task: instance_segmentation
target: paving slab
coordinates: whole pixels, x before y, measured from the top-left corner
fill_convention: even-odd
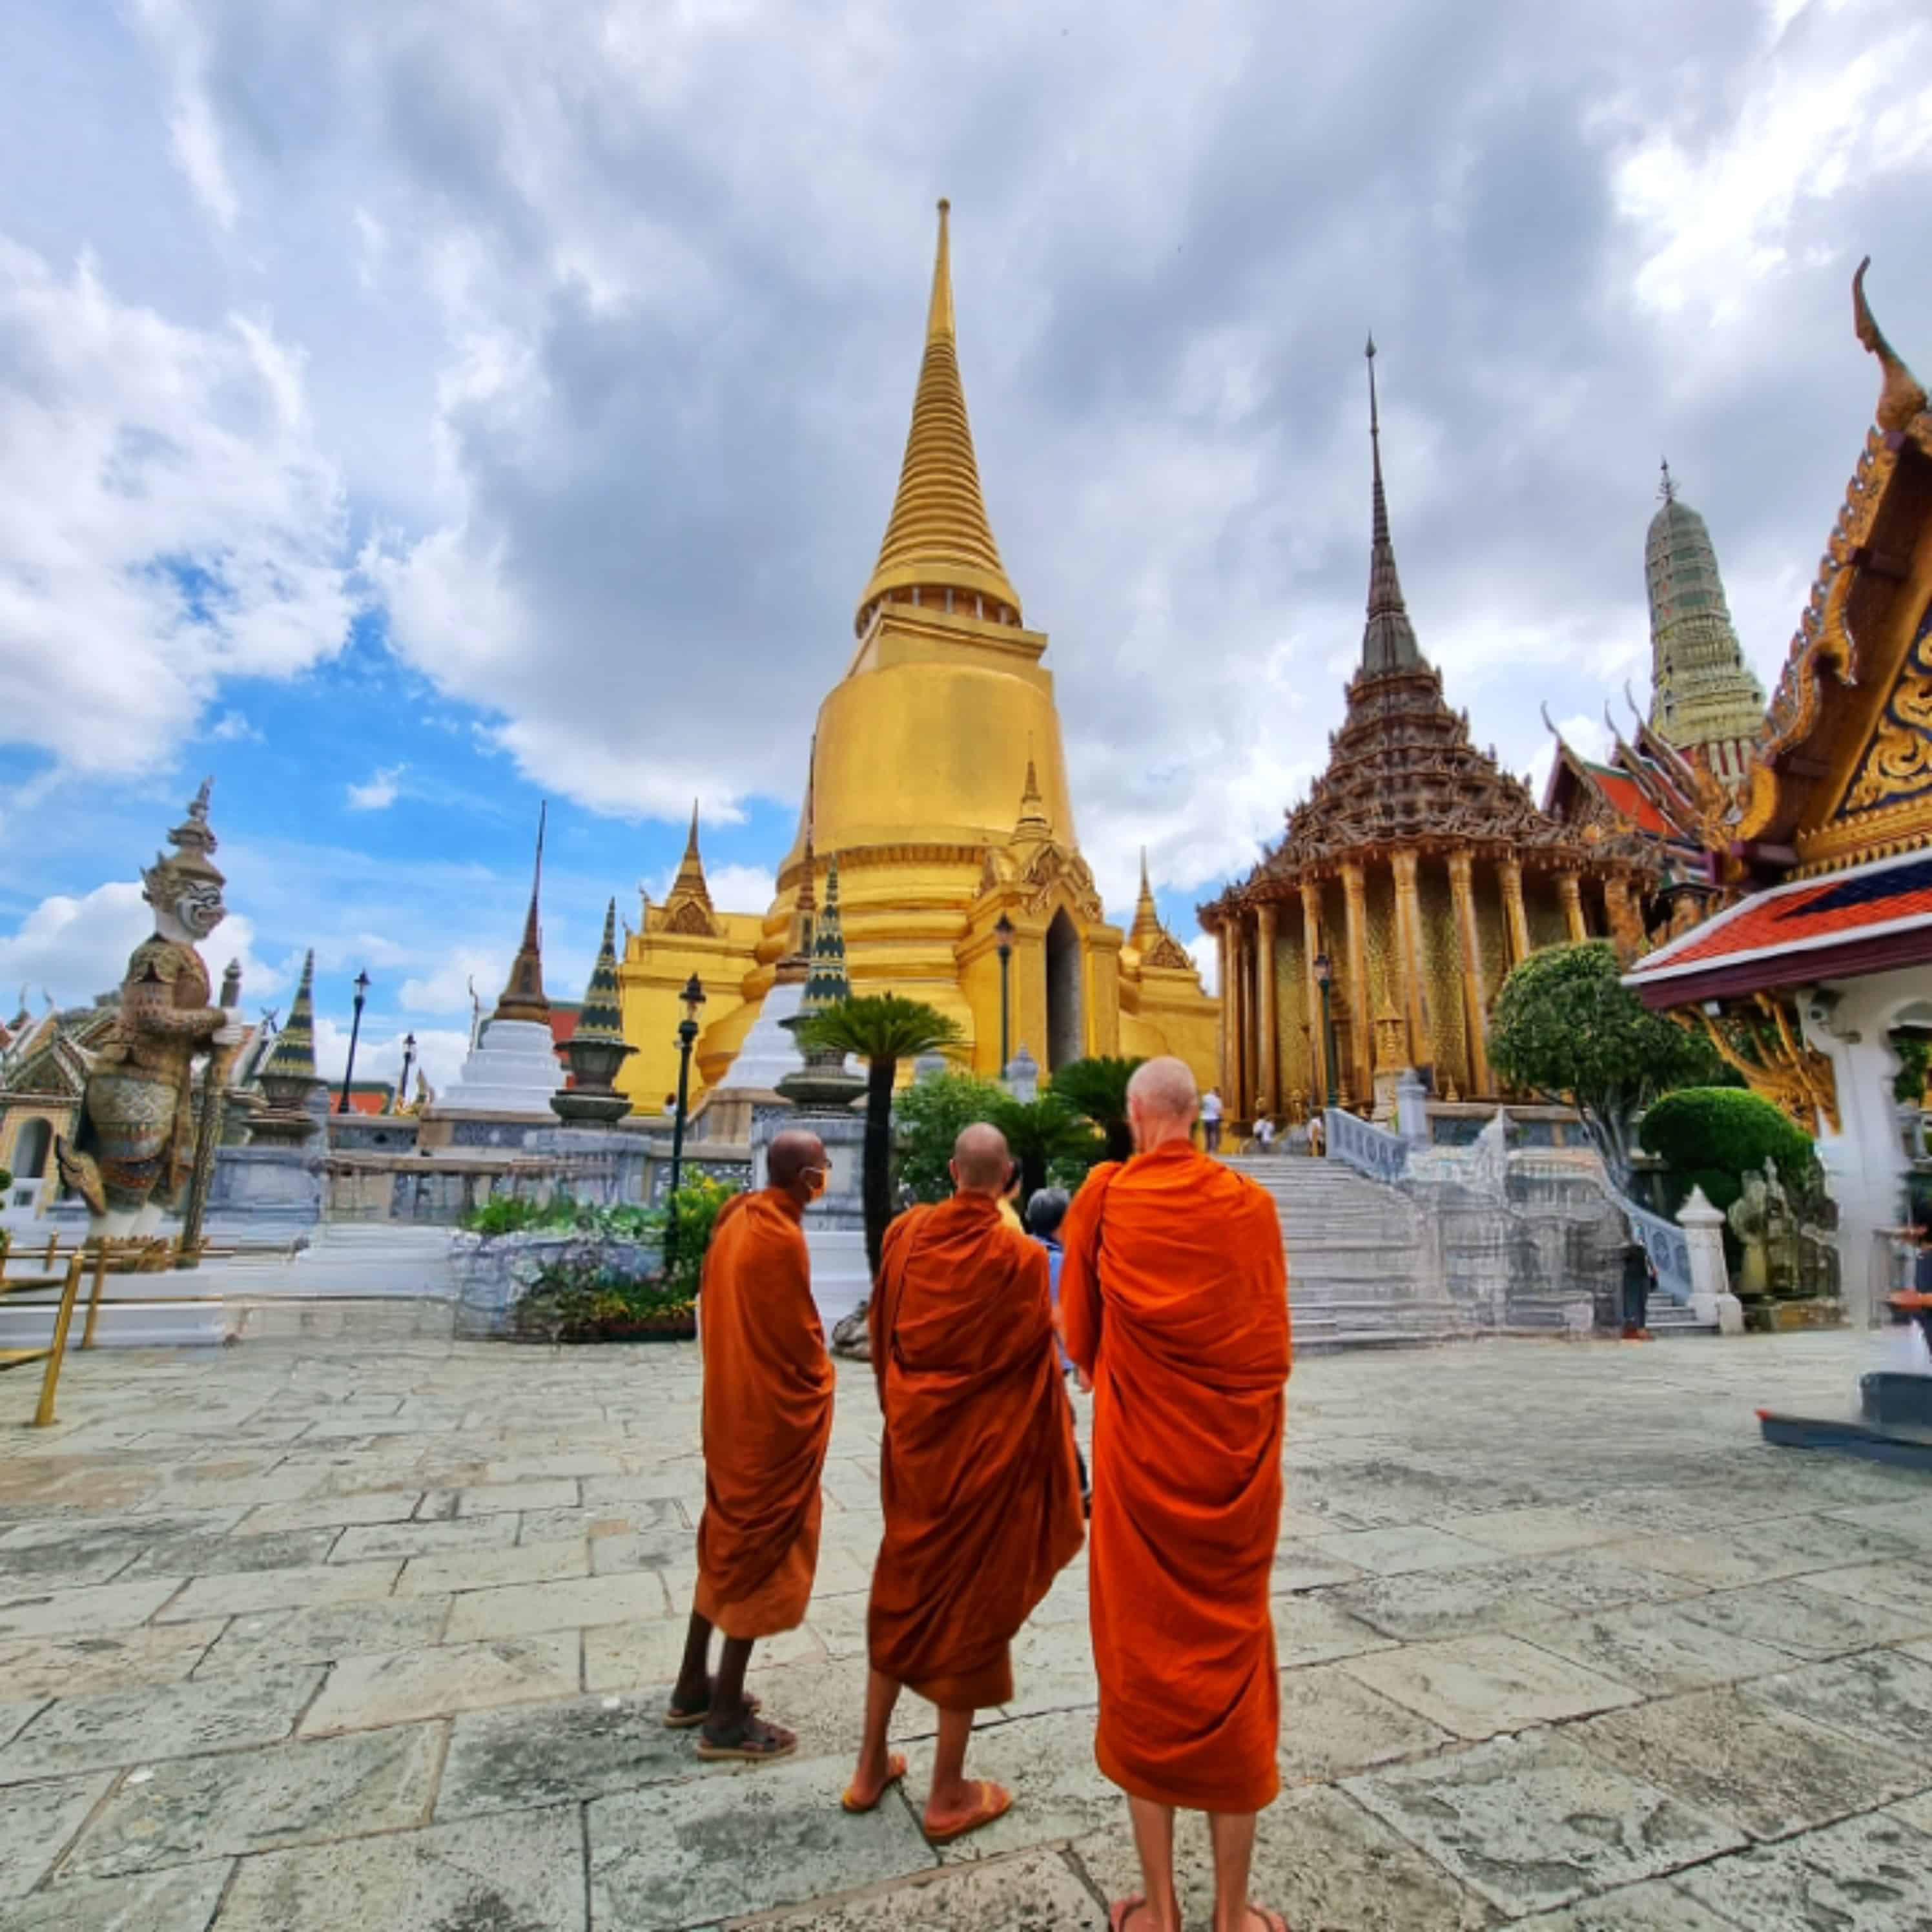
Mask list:
[[[1847,1597],[1873,1607],[1894,1612],[1921,1626],[1913,1634],[1932,1636],[1932,1566],[1920,1562],[1889,1562],[1808,1573],[1804,1579],[1806,1587],[1831,1596]]]
[[[293,1568],[322,1563],[343,1532],[338,1528],[324,1527],[263,1534],[202,1534],[159,1540],[144,1551],[125,1574],[130,1580],[148,1575],[202,1577],[242,1572]]]
[[[1275,1627],[1278,1664],[1285,1670],[1393,1647],[1394,1641],[1350,1612],[1326,1589],[1276,1597],[1270,1602]]]
[[[56,1778],[12,1785],[0,1801],[0,1899],[26,1894],[44,1876],[110,1787],[111,1778],[100,1774]]]
[[[1418,1765],[1368,1773],[1343,1787],[1396,1830],[1511,1916],[1565,1905],[1584,1895],[1658,1875],[1743,1844],[1742,1832],[1691,1807],[1646,1779],[1628,1775],[1564,1736],[1545,1730],[1492,1742]]]
[[[1586,1509],[1550,1506],[1462,1514],[1438,1519],[1435,1526],[1457,1537],[1486,1546],[1501,1554],[1513,1556],[1542,1555],[1616,1540],[1622,1527]]]
[[[1719,1592],[1684,1600],[1678,1606],[1683,1616],[1719,1632],[1783,1648],[1801,1657],[1821,1660],[1910,1638],[1916,1635],[1923,1618],[1844,1594],[1819,1589],[1809,1578]]]
[[[579,1483],[569,1478],[551,1478],[512,1483],[494,1484],[460,1490],[454,1514],[458,1518],[560,1508],[574,1509],[580,1506]]]
[[[351,1856],[332,1846],[269,1853],[243,1861],[213,1926],[213,1932],[349,1932],[349,1928],[422,1928],[422,1932],[583,1932],[585,1916],[583,1841],[580,1812],[573,1806],[508,1814],[355,1842]]]
[[[1487,1568],[1461,1568],[1369,1578],[1324,1591],[1324,1598],[1391,1638],[1415,1642],[1510,1628],[1559,1615],[1557,1605],[1534,1594],[1526,1566],[1514,1566],[1501,1575]]]
[[[450,1642],[512,1637],[540,1632],[668,1618],[671,1612],[658,1572],[644,1571],[502,1587],[460,1594],[454,1602],[446,1637]]]
[[[447,1598],[415,1598],[406,1599],[386,1598],[236,1617],[195,1669],[198,1678],[235,1670],[254,1670],[268,1661],[332,1662],[350,1657],[433,1646],[439,1642],[450,1606]]]
[[[839,1903],[818,1903],[800,1910],[734,1923],[757,1925],[762,1932],[1106,1932],[1107,1915],[1060,1854],[1042,1850],[977,1866],[952,1869]]]
[[[396,1490],[320,1497],[306,1501],[258,1504],[249,1510],[236,1527],[243,1534],[270,1534],[325,1528],[342,1528],[407,1520],[414,1514],[419,1497],[415,1491]]]
[[[1669,1881],[1653,1881],[1604,1894],[1556,1912],[1514,1922],[1513,1932],[1736,1932],[1737,1921],[1720,1918]]]
[[[104,1880],[46,1887],[24,1898],[0,1901],[0,1932],[206,1932],[232,1867],[226,1861]]]
[[[415,1557],[407,1561],[395,1586],[397,1595],[423,1594],[436,1595],[588,1576],[590,1568],[586,1540],[582,1538],[523,1546],[501,1546],[442,1556]]]
[[[335,1544],[332,1560],[340,1563],[434,1556],[509,1546],[516,1540],[518,1520],[514,1515],[481,1515],[446,1521],[386,1522],[355,1526],[344,1530]]]
[[[424,1724],[146,1766],[128,1778],[88,1828],[63,1866],[62,1877],[105,1878],[136,1870],[404,1828],[426,1823],[443,1747],[442,1726]]]
[[[1426,1754],[1451,1743],[1450,1733],[1405,1706],[1370,1689],[1336,1664],[1287,1671],[1281,1674],[1281,1713],[1278,1760],[1285,1784],[1331,1781],[1370,1766]]]
[[[612,1696],[473,1712],[455,1718],[435,1812],[439,1822],[487,1811],[521,1809],[601,1796],[646,1785],[724,1774],[694,1756],[695,1732],[666,1728],[663,1695]]]
[[[1462,1738],[1472,1739],[1636,1702],[1639,1694],[1622,1683],[1509,1635],[1493,1634],[1467,1636],[1373,1653],[1345,1660],[1336,1667]]]
[[[400,1569],[399,1559],[368,1562],[325,1564],[245,1572],[196,1579],[178,1591],[156,1614],[158,1621],[194,1621],[213,1616],[235,1616],[388,1596]]]
[[[17,1584],[0,1584],[0,1640],[18,1637],[46,1637],[64,1640],[98,1631],[120,1631],[144,1624],[182,1588],[183,1578],[146,1577],[136,1581],[70,1588],[36,1588]]]
[[[1684,1874],[1678,1882],[1693,1898],[1755,1932],[1920,1932],[1932,1924],[1932,1839],[1890,1816],[1856,1818],[1784,1844],[1762,1846]]]
[[[270,1665],[248,1677],[193,1681],[68,1699],[52,1703],[0,1754],[0,1784],[11,1785],[26,1780],[274,1742],[287,1737],[324,1676],[322,1668],[307,1665]]]
[[[1619,1682],[1652,1694],[1667,1694],[1767,1675],[1790,1668],[1796,1653],[1718,1630],[1684,1614],[1677,1605],[1640,1604],[1594,1614],[1573,1615],[1552,1622],[1518,1625],[1514,1634],[1538,1646]]]
[[[1378,1575],[1393,1576],[1424,1570],[1454,1568],[1495,1561],[1497,1552],[1484,1544],[1424,1524],[1411,1524],[1350,1532],[1331,1533],[1309,1540],[1308,1547],[1319,1557]]]
[[[471,1644],[455,1644],[341,1659],[329,1672],[326,1688],[302,1721],[302,1735],[310,1737],[407,1723],[471,1709],[562,1699],[580,1689],[580,1647],[577,1633],[566,1632]]]
[[[1676,1600],[1700,1594],[1707,1586],[1633,1561],[1616,1546],[1606,1545],[1511,1559],[1494,1565],[1491,1574],[1499,1580],[1507,1579],[1552,1605],[1578,1612],[1598,1612],[1636,1602]]]
[[[1932,1664],[1897,1651],[1877,1650],[1762,1679],[1748,1687],[1751,1700],[1786,1711],[1858,1741],[1891,1749],[1924,1766],[1924,1784],[1932,1787]]]
[[[1756,1839],[1778,1838],[1880,1805],[1932,1784],[1932,1765],[1922,1771],[1894,1753],[1854,1741],[1732,1688],[1690,1692],[1575,1726],[1570,1735],[1608,1762],[1677,1794],[1688,1803],[1738,1826]]]
[[[1494,1914],[1474,1893],[1334,1786],[1316,1786],[1285,1793],[1258,1820],[1250,1896],[1282,1915],[1298,1932],[1475,1932],[1492,1924]],[[1072,1852],[1103,1897],[1114,1900],[1139,1893],[1142,1882],[1123,1797],[1116,1821],[1106,1830],[1076,1841]],[[1210,1921],[1214,1898],[1211,1860],[1205,1820],[1184,1812],[1177,1820],[1176,1877],[1186,1924],[1204,1927]]]
[[[837,1798],[850,1768],[841,1760],[796,1760],[685,1784],[656,1787],[595,1800],[586,1808],[592,1924],[632,1932],[704,1925],[874,1885],[932,1868],[937,1861],[904,1802],[894,1793],[872,1814],[854,1818],[841,1812]]]

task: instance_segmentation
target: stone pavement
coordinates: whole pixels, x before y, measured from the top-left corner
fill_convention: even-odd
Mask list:
[[[27,1430],[34,1390],[17,1375],[0,1381],[0,1924],[91,1932],[629,1932],[760,1922],[824,1932],[1096,1932],[1133,1874],[1123,1804],[1094,1769],[1084,1568],[1070,1570],[1018,1645],[1017,1702],[986,1718],[972,1768],[1016,1787],[1016,1811],[986,1833],[935,1854],[900,1795],[861,1820],[836,1808],[858,1734],[868,1565],[878,1533],[874,1402],[864,1372],[843,1367],[818,1593],[808,1627],[759,1651],[758,1691],[804,1740],[796,1761],[749,1772],[707,1769],[658,1720],[694,1582],[692,1528],[701,1498],[694,1352],[666,1347],[566,1352],[370,1339],[75,1358],[62,1380],[59,1428]],[[1287,1514],[1277,1568],[1285,1796],[1262,1822],[1256,1891],[1298,1929],[1521,1926],[1570,1931],[1932,1928],[1932,1483],[1864,1465],[1761,1446],[1756,1404],[1845,1411],[1863,1347],[1850,1336],[1803,1335],[1652,1346],[1508,1341],[1306,1361],[1291,1384]],[[930,1760],[930,1710],[905,1709],[915,1798]],[[1204,1832],[1185,1832],[1194,1918],[1204,1924]]]

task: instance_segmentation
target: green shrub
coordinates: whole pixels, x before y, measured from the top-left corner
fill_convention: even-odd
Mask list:
[[[555,1264],[544,1269],[514,1306],[515,1332],[524,1339],[562,1342],[592,1342],[652,1322],[682,1323],[692,1318],[694,1305],[690,1294],[660,1281],[620,1274],[595,1265]]]
[[[946,1199],[953,1190],[948,1168],[955,1141],[964,1127],[980,1121],[997,1121],[1000,1107],[1012,1103],[1002,1088],[963,1072],[945,1072],[917,1082],[896,1096],[893,1111],[899,1185],[917,1202],[930,1202]]]
[[[665,1220],[664,1210],[632,1204],[603,1206],[575,1202],[568,1193],[560,1192],[546,1202],[508,1193],[494,1194],[461,1218],[460,1227],[488,1238],[524,1233],[580,1233],[593,1238],[650,1243],[662,1239]]]
[[[698,1292],[704,1262],[718,1214],[728,1201],[740,1190],[701,1174],[683,1181],[670,1201],[666,1223],[674,1224],[674,1237],[667,1225],[667,1241],[670,1252],[664,1282],[666,1290],[692,1300]]]
[[[1772,1103],[1744,1089],[1694,1088],[1680,1090],[1658,1101],[1643,1117],[1639,1135],[1646,1150],[1665,1161],[1667,1210],[1674,1215],[1696,1185],[1714,1207],[1726,1210],[1742,1194],[1744,1177],[1772,1160],[1795,1212],[1814,1216],[1822,1195],[1822,1174],[1810,1137]]]
[[[1922,1034],[1899,1032],[1891,1036],[1891,1044],[1900,1063],[1894,1084],[1894,1100],[1900,1106],[1918,1106],[1926,1089],[1929,1065],[1932,1065],[1932,1038]]]
[[[0,1191],[3,1191],[11,1186],[14,1177],[10,1171],[3,1166],[0,1166]]]

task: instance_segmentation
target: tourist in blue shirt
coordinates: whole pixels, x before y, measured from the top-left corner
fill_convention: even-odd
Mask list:
[[[1050,1291],[1054,1314],[1056,1337],[1063,1372],[1071,1374],[1071,1363],[1059,1340],[1058,1329],[1061,1272],[1064,1251],[1058,1234],[1070,1202],[1066,1191],[1055,1187],[1036,1190],[1028,1202],[1026,1214],[1026,1231],[1048,1252]],[[1076,1442],[1083,1497],[1090,1504],[1090,1486],[1086,1464]]]

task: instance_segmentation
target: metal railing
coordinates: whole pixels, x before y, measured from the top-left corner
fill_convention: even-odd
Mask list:
[[[1398,1180],[1407,1167],[1409,1146],[1405,1139],[1342,1110],[1330,1108],[1325,1112],[1326,1151],[1329,1158],[1339,1160],[1371,1178],[1387,1182]]]
[[[1628,1222],[1633,1238],[1643,1246],[1654,1268],[1658,1288],[1676,1304],[1688,1305],[1693,1292],[1688,1242],[1682,1228],[1672,1222],[1640,1206],[1609,1189],[1610,1199]]]

